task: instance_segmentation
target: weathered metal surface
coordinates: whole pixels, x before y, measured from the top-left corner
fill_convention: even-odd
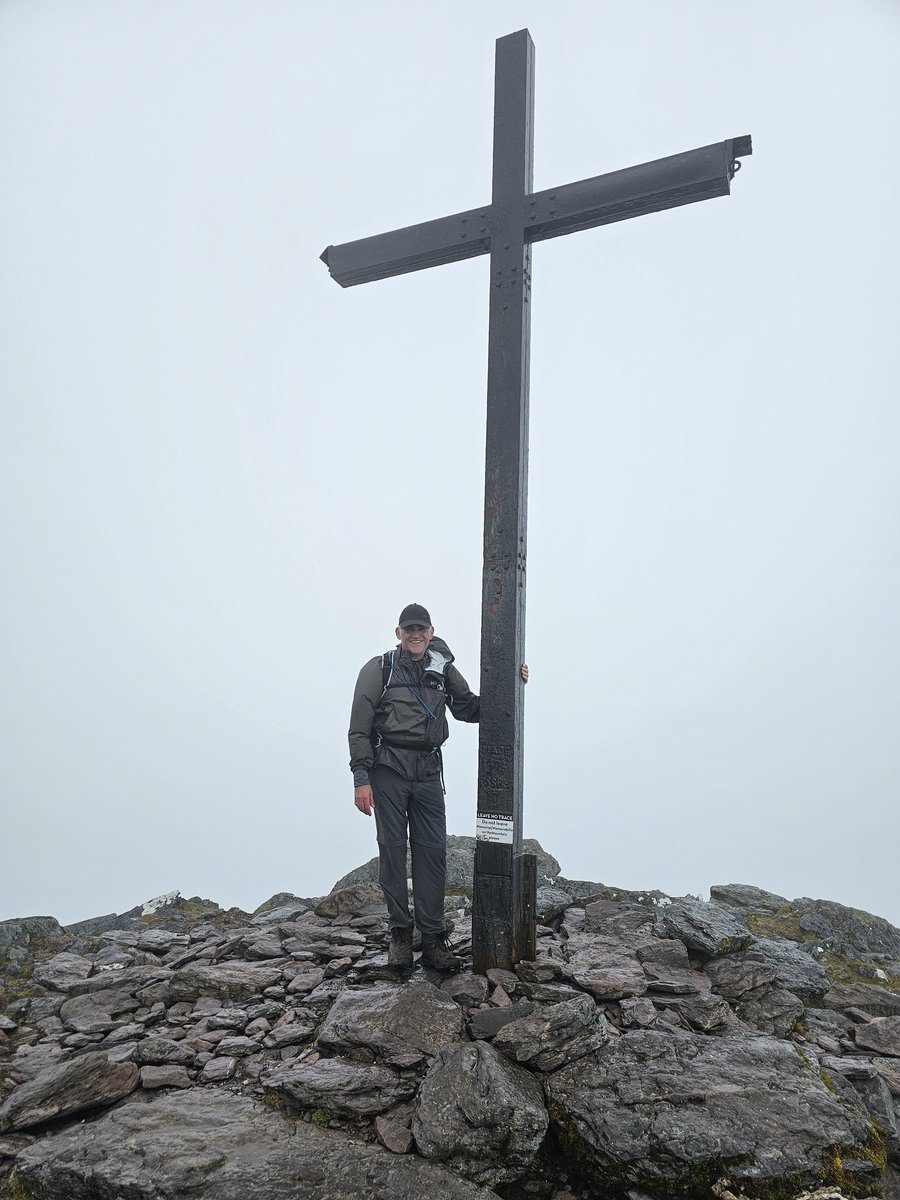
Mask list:
[[[534,46],[526,30],[497,41],[495,84],[492,203],[495,227],[491,251],[487,403],[478,786],[478,813],[504,814],[513,818],[512,844],[491,847],[492,866],[488,875],[484,851],[475,855],[473,950],[476,971],[490,966],[509,967],[515,962],[515,936],[518,923],[517,887],[502,890],[510,908],[492,914],[490,942],[481,943],[481,920],[488,908],[484,897],[496,895],[495,876],[513,877],[513,864],[522,847],[523,689],[519,673],[524,654],[529,389],[530,298],[531,252],[522,218],[522,203],[533,187]]]
[[[345,287],[490,253],[490,300],[481,661],[481,713],[479,739],[478,826],[473,913],[473,958],[476,972],[534,957],[536,866],[533,856],[522,854],[523,688],[518,673],[524,654],[527,498],[530,301],[530,247],[533,242],[727,194],[741,157],[753,153],[749,135],[537,193],[532,192],[534,47],[526,29],[497,40],[496,55],[492,197],[489,205],[329,248],[321,256],[333,278]]]
[[[514,934],[514,961],[532,961],[537,957],[536,942],[537,855],[529,853],[523,853],[516,858],[514,866],[514,876],[517,888],[517,901],[516,910],[517,922]]]
[[[624,169],[525,196],[522,218],[526,241],[533,242],[729,194],[736,161],[753,153],[749,135]],[[346,287],[489,253],[498,228],[493,204],[337,246],[329,246],[321,256],[335,281]]]

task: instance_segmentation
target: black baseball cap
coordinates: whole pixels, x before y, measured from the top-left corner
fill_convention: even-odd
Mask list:
[[[419,625],[429,629],[432,625],[432,623],[429,613],[422,605],[416,604],[409,604],[401,611],[397,626],[404,629],[413,625]]]

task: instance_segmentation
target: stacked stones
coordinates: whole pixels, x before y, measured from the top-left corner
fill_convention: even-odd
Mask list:
[[[544,880],[537,959],[507,971],[444,977],[418,968],[399,977],[387,967],[385,917],[382,901],[360,867],[352,884],[314,901],[280,894],[254,916],[208,907],[198,918],[176,897],[154,914],[61,929],[50,917],[0,923],[0,959],[7,1002],[0,1020],[0,1191],[16,1197],[241,1198],[420,1196],[425,1186],[447,1197],[616,1197],[631,1193],[724,1196],[729,1190],[785,1196],[824,1186],[850,1197],[890,1192],[900,1144],[900,990],[900,932],[881,920],[824,902],[793,902],[739,885],[714,889],[712,902],[631,894],[554,878]],[[470,951],[470,912],[464,896],[447,899],[455,952]]]

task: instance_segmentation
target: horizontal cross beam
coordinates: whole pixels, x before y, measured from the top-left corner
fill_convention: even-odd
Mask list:
[[[729,194],[730,183],[742,157],[752,154],[751,137],[747,135],[523,197],[522,219],[526,242],[535,242],[649,213]],[[328,248],[321,255],[333,279],[344,288],[489,253],[494,229],[492,207],[487,206]]]

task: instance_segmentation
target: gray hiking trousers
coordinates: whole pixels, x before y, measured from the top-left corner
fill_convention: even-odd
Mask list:
[[[379,849],[379,881],[388,910],[390,929],[412,927],[407,882],[407,839],[410,847],[416,924],[422,932],[444,934],[444,901],[446,877],[446,819],[443,790],[440,777],[421,781],[407,780],[388,766],[376,766],[370,772]]]

